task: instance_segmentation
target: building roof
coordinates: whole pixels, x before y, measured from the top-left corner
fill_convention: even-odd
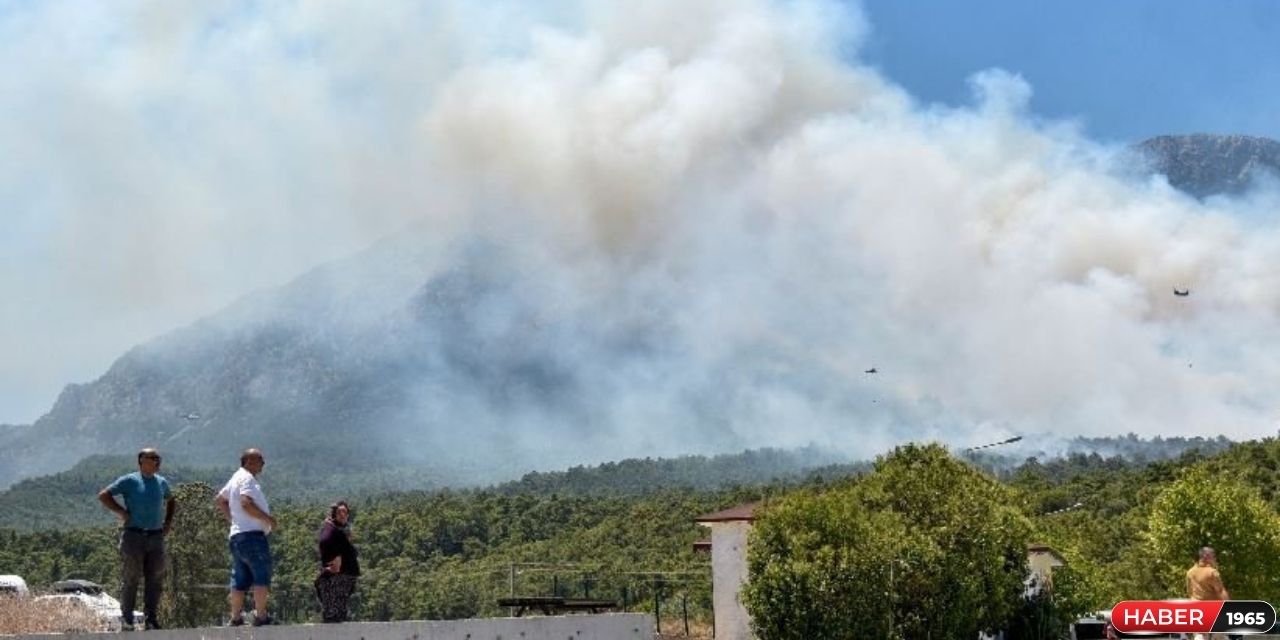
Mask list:
[[[721,511],[701,516],[695,519],[695,522],[707,524],[712,523],[736,521],[742,521],[751,522],[755,520],[755,512],[760,503],[758,502],[753,502],[734,507]]]
[[[1065,559],[1057,550],[1046,544],[1038,543],[1034,543],[1027,546],[1028,553],[1046,553],[1050,555],[1058,561],[1065,564]]]

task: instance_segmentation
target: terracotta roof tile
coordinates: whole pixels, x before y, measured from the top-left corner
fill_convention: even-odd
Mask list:
[[[721,511],[701,516],[695,519],[695,522],[702,523],[707,523],[737,521],[745,521],[750,522],[755,520],[755,510],[760,506],[761,502],[753,502],[734,507]]]

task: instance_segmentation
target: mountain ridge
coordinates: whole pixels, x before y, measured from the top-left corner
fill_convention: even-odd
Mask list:
[[[1135,148],[1150,164],[1151,170],[1166,176],[1171,185],[1200,199],[1218,194],[1235,195],[1241,194],[1262,181],[1280,176],[1280,142],[1268,138],[1242,135],[1187,134],[1156,136],[1138,143]]]
[[[470,237],[453,243],[428,229],[415,229],[346,258],[314,268],[281,287],[250,293],[217,313],[127,350],[98,380],[66,386],[48,413],[32,424],[0,428],[0,488],[23,478],[68,468],[89,454],[130,452],[152,444],[204,466],[224,463],[250,444],[304,467],[307,460],[325,460],[334,470],[359,469],[367,460],[419,465],[465,484],[489,481],[525,471],[646,455],[720,452],[773,444],[734,430],[740,404],[756,402],[761,389],[842,408],[872,403],[864,382],[817,380],[818,364],[790,355],[784,344],[753,344],[745,351],[712,355],[692,377],[679,369],[681,356],[704,349],[673,329],[666,313],[680,306],[636,308],[626,323],[596,321],[616,304],[645,305],[654,297],[641,283],[581,286],[590,295],[565,301],[556,285],[591,278],[591,266],[566,275],[566,265],[549,265],[528,247]],[[1161,136],[1138,144],[1153,169],[1165,171],[1172,185],[1194,194],[1245,188],[1280,164],[1280,142],[1241,136]],[[857,440],[860,425],[842,419],[838,427]],[[789,425],[767,424],[774,433]]]

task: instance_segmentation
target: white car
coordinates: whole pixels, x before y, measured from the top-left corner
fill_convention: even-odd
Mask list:
[[[86,580],[66,580],[54,583],[51,587],[53,594],[41,596],[34,599],[38,602],[65,602],[68,607],[84,607],[102,622],[106,631],[120,631],[122,626],[120,601],[106,593],[100,585]],[[135,612],[134,620],[139,622],[143,620],[142,612]]]
[[[22,577],[15,575],[0,575],[0,595],[6,595],[25,596],[29,595],[28,587],[25,581]]]
[[[1093,640],[1106,638],[1106,627],[1110,617],[1110,610],[1105,610],[1092,613],[1078,619],[1070,628],[1070,640]],[[1122,638],[1132,638],[1155,639],[1177,637],[1166,634],[1118,634]]]

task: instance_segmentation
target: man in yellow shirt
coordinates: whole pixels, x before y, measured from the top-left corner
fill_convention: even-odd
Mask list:
[[[1216,555],[1213,548],[1206,546],[1200,549],[1198,562],[1189,569],[1186,574],[1186,587],[1189,598],[1195,600],[1228,600],[1229,596],[1217,568]],[[1225,637],[1220,634],[1193,634],[1193,640],[1203,640],[1207,637],[1211,640]]]

